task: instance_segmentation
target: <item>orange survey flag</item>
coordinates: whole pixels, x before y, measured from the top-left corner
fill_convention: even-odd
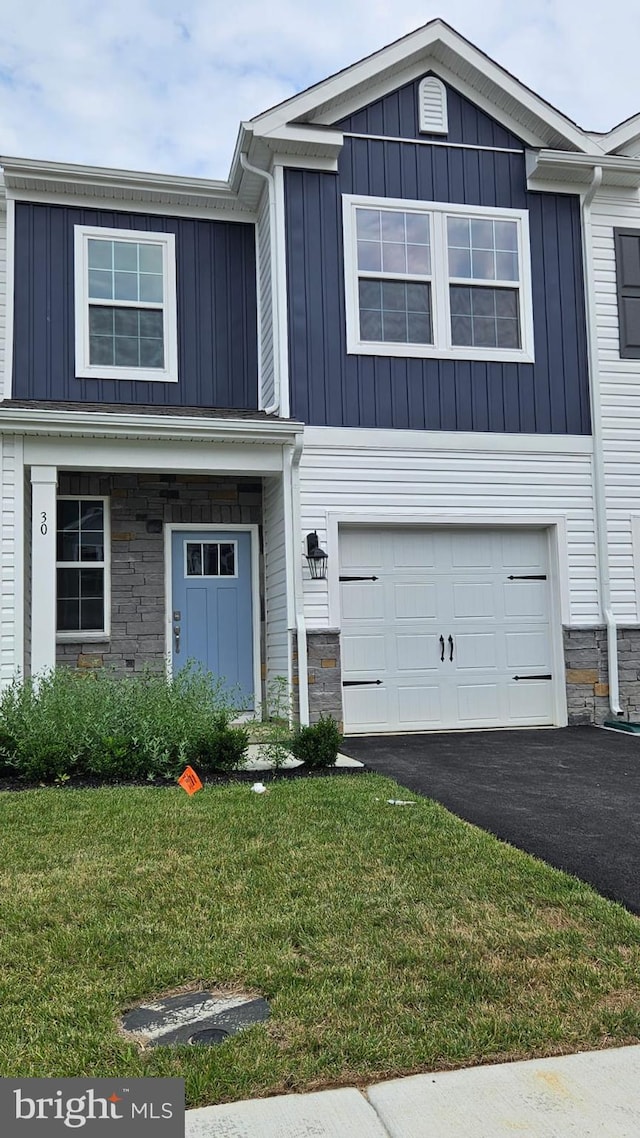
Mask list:
[[[203,787],[201,780],[191,766],[187,766],[177,780],[178,783],[187,794],[191,796]]]

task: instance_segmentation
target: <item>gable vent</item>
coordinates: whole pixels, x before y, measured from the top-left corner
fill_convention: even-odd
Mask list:
[[[419,88],[419,99],[420,131],[424,133],[431,133],[446,134],[448,130],[447,99],[446,89],[441,80],[434,76],[428,76],[421,81]]]

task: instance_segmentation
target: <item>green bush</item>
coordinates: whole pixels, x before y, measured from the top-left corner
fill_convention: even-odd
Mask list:
[[[308,726],[300,727],[294,736],[290,744],[290,750],[294,757],[304,762],[307,766],[317,768],[330,766],[334,764],[343,738],[336,722],[331,716],[321,716],[318,722]]]
[[[246,734],[229,726],[237,709],[219,680],[196,666],[187,666],[175,678],[149,670],[134,676],[119,676],[107,669],[85,674],[62,667],[34,680],[16,681],[0,695],[0,766],[29,780],[44,781],[91,776],[107,781],[161,777],[175,778],[188,763],[195,763],[210,755],[209,766],[214,766],[213,755],[219,755],[221,764],[228,768],[239,765],[246,750]]]
[[[246,755],[249,742],[249,732],[247,728],[240,726],[230,726],[226,725],[221,727],[200,744],[200,750],[196,762],[199,769],[205,773],[212,770],[233,770],[238,768],[242,763]]]

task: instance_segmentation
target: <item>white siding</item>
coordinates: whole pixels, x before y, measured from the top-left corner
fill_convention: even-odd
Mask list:
[[[577,627],[598,624],[598,592],[591,481],[591,456],[580,443],[564,452],[550,446],[548,453],[534,448],[527,454],[527,436],[511,437],[510,449],[499,449],[501,440],[496,436],[496,448],[473,449],[473,436],[468,436],[468,450],[425,441],[424,447],[403,447],[400,431],[396,446],[376,446],[377,431],[360,432],[366,445],[350,445],[354,434],[345,430],[342,447],[337,442],[341,432],[331,429],[331,445],[321,445],[322,428],[313,428],[313,441],[306,442],[301,465],[302,533],[316,528],[321,546],[328,547],[327,514],[347,511],[355,521],[354,510],[399,521],[408,518],[434,524],[452,514],[460,516],[461,525],[466,518],[495,518],[558,517],[566,519],[568,575],[570,623]],[[305,580],[305,613],[308,628],[326,627],[330,620],[327,582]],[[328,548],[329,557],[336,560],[337,550]]]
[[[22,438],[6,435],[0,439],[1,456],[1,540],[0,593],[0,686],[5,686],[22,666],[22,635],[18,623],[21,619],[23,581],[22,574],[23,492]]]
[[[290,661],[289,638],[287,615],[287,577],[285,531],[285,505],[282,476],[263,479],[264,566],[265,592],[265,649],[267,689],[277,676],[289,676]]]
[[[592,260],[594,275],[599,370],[607,512],[607,531],[613,612],[619,622],[635,623],[640,619],[636,583],[640,565],[634,568],[631,517],[640,514],[640,361],[620,359],[614,240],[613,228],[640,228],[640,201],[636,192],[620,190],[615,193],[599,193],[592,206]]]
[[[265,408],[272,405],[274,397],[274,336],[272,312],[272,293],[271,230],[268,192],[266,188],[262,196],[257,225],[257,260],[259,341],[260,407]]]

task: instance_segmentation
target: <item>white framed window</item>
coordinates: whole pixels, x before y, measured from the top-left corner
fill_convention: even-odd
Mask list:
[[[175,235],[77,225],[75,229],[75,278],[76,376],[82,378],[117,379],[170,382],[177,382],[177,332],[175,246]]]
[[[528,211],[343,195],[347,348],[349,354],[525,362],[534,362]]]
[[[185,578],[199,577],[210,578],[224,577],[229,578],[237,577],[237,541],[220,542],[216,541],[184,541],[184,572]]]
[[[60,496],[57,500],[56,543],[57,613],[57,639],[62,640],[80,640],[103,639],[109,635],[110,609],[109,553],[110,541],[108,498],[88,496],[79,497]]]

